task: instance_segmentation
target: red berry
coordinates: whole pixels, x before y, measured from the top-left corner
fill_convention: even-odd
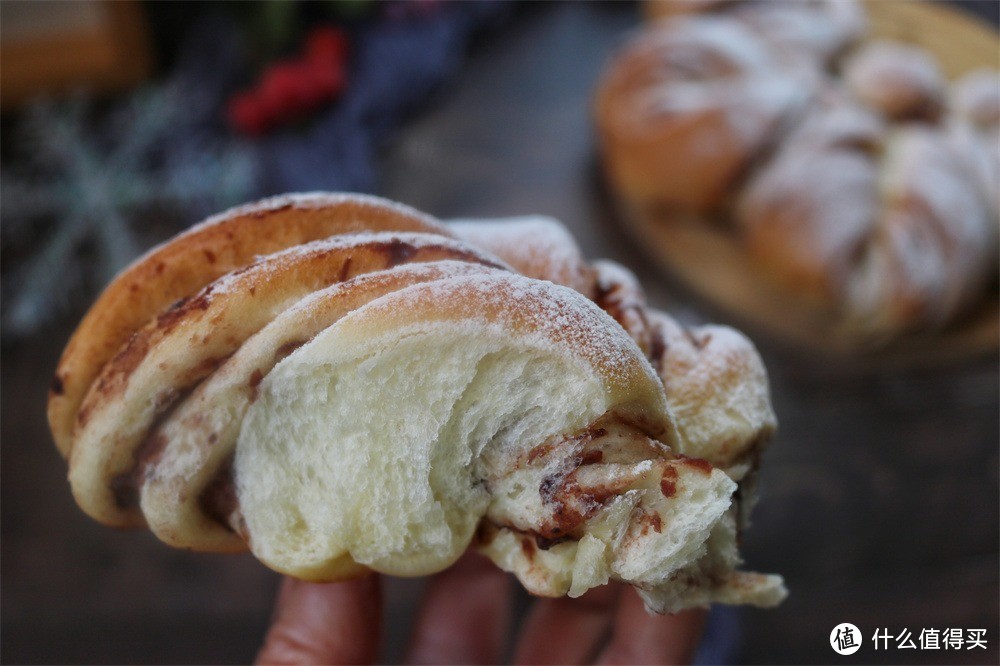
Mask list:
[[[348,40],[344,30],[331,26],[319,26],[310,31],[305,43],[304,54],[306,59],[313,62],[320,61],[342,63],[346,58],[348,47]]]
[[[327,94],[317,80],[316,74],[312,65],[305,61],[297,62],[299,93],[303,111],[312,111],[328,99]]]
[[[310,102],[311,95],[309,87],[308,75],[298,63],[284,61],[271,65],[265,70],[259,86],[260,96],[269,114],[276,119],[285,120],[306,110]]]
[[[310,64],[310,74],[313,84],[316,88],[318,95],[322,101],[328,101],[339,95],[344,88],[346,79],[343,65],[339,64],[321,64],[314,62]]]
[[[259,135],[274,126],[303,116],[337,96],[345,86],[345,61],[348,45],[346,34],[338,28],[324,26],[313,29],[307,38],[302,57],[273,63],[264,70],[255,89],[235,96],[229,102],[227,113],[230,122],[237,130],[250,135]]]
[[[235,95],[229,100],[227,107],[227,117],[230,124],[235,130],[250,136],[258,136],[266,132],[270,125],[270,120],[267,116],[265,109],[258,97],[253,92],[243,92]]]

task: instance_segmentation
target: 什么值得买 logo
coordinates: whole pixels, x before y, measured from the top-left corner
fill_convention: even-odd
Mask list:
[[[862,634],[858,627],[850,623],[840,623],[831,631],[830,638],[831,647],[840,655],[849,655],[855,653],[860,649],[862,640]]]

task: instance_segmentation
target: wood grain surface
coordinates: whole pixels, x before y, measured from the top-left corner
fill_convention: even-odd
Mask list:
[[[995,356],[921,370],[882,369],[863,371],[792,349],[751,326],[770,373],[780,432],[764,459],[763,496],[744,547],[749,567],[785,574],[792,596],[774,611],[742,610],[742,661],[749,663],[998,663],[1000,634],[1000,507],[998,485],[1000,378]],[[251,659],[263,637],[277,578],[249,557],[197,554],[170,549],[145,532],[112,531],[87,519],[72,502],[62,462],[44,423],[45,391],[57,357],[71,330],[71,321],[23,343],[3,346],[0,368],[0,525],[2,608],[2,663],[245,663]],[[381,193],[443,217],[492,217],[542,212],[565,220],[589,257],[609,257],[635,268],[654,302],[690,322],[735,320],[661,272],[623,232],[595,167],[589,100],[596,77],[609,53],[640,20],[637,6],[623,3],[528,3],[504,30],[484,36],[451,86],[439,93],[385,152]],[[845,620],[860,626],[869,637],[875,628],[986,628],[990,650],[937,653],[863,650],[851,657],[837,657],[827,642],[832,628]],[[420,582],[392,580],[388,586],[385,662],[398,662]]]
[[[951,80],[983,66],[998,67],[1000,44],[996,30],[982,19],[971,16],[967,11],[940,3],[910,0],[866,0],[865,7],[868,14],[871,36],[905,42],[926,48],[937,58],[945,76]],[[980,2],[985,5],[996,3]]]

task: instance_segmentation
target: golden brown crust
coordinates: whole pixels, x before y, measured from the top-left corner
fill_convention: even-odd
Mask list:
[[[661,341],[657,338],[647,316],[647,305],[645,295],[635,275],[623,266],[608,260],[600,260],[593,263],[596,276],[596,285],[594,301],[623,327],[644,353],[655,369],[659,370],[660,350]]]
[[[731,189],[762,147],[768,144],[788,116],[799,107],[807,88],[791,71],[775,76],[782,69],[771,53],[738,22],[727,19],[694,16],[661,23],[636,36],[611,63],[598,85],[594,109],[609,179],[628,201],[674,211],[701,213],[714,211],[724,204]]]
[[[188,296],[229,271],[245,266],[257,256],[269,254],[301,243],[355,231],[414,231],[451,235],[448,230],[432,218],[407,207],[373,197],[350,194],[322,194],[318,193],[277,197],[234,208],[211,218],[150,251],[119,274],[89,310],[67,345],[56,371],[49,397],[48,418],[57,446],[65,457],[71,450],[74,418],[92,381],[134,332],[172,303]]]

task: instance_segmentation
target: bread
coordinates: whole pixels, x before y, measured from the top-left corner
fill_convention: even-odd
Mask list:
[[[843,67],[844,82],[853,95],[863,103],[893,120],[937,120],[943,111],[946,83],[935,59],[927,52],[921,48],[884,40],[877,40],[868,43],[848,58]]]
[[[997,131],[1000,127],[1000,70],[984,68],[970,72],[955,82],[951,92],[952,107],[957,115],[982,131]]]
[[[570,472],[587,450],[569,439],[606,414],[649,447],[647,459],[663,446],[647,436],[670,442],[676,437],[655,378],[630,340],[583,297],[565,288],[508,275],[488,278],[474,277],[420,285],[392,293],[327,329],[273,370],[260,385],[260,396],[248,411],[235,461],[237,489],[255,553],[272,566],[299,576],[325,578],[338,575],[327,566],[342,553],[384,572],[406,575],[427,574],[457,559],[471,539],[481,515],[558,540],[578,528],[595,506],[594,494],[621,494],[625,488],[553,489],[551,499],[539,492]],[[292,458],[275,432],[295,432],[296,450]],[[563,491],[579,515],[559,510]],[[316,473],[319,484],[294,484],[294,480],[311,474]],[[300,545],[297,519],[310,526]],[[341,435],[333,443],[328,439],[332,427]]]
[[[118,354],[103,367],[77,413],[70,462],[70,483],[78,503],[93,518],[114,525],[136,524],[140,519],[133,493],[131,475],[139,455],[156,455],[157,441],[146,439],[151,425],[191,388],[218,368],[249,338],[277,315],[316,290],[358,275],[406,263],[456,258],[497,265],[497,261],[449,238],[427,234],[346,234],[301,245],[265,257],[223,277],[166,310],[133,335]]]
[[[969,160],[995,220],[1000,220],[1000,139],[1000,70],[983,68],[969,73],[955,82],[949,92],[952,112],[947,121],[952,136],[964,156]]]
[[[940,330],[966,313],[988,290],[997,271],[997,211],[1000,206],[1000,85],[996,72],[972,74],[950,92],[934,58],[920,48],[874,40],[849,53],[847,49],[863,34],[865,19],[857,3],[834,0],[811,2],[747,2],[691,2],[654,6],[653,14],[667,16],[633,38],[613,59],[596,90],[597,126],[609,182],[640,225],[654,223],[712,225],[748,256],[755,276],[788,295],[789,304],[860,348],[886,343],[911,332]]]
[[[382,231],[388,203],[340,194],[291,199],[313,202],[271,219],[267,236],[285,238],[312,219],[336,219],[344,207],[360,203],[374,211],[373,230],[365,230],[365,213],[356,207],[349,231],[265,253],[189,292],[128,333],[119,352],[103,364],[76,413],[69,456],[71,488],[79,505],[97,520],[118,526],[146,526],[171,546],[221,552],[249,550],[270,568],[305,580],[338,581],[371,571],[422,576],[446,568],[469,547],[477,547],[538,595],[577,595],[613,579],[636,585],[651,610],[665,612],[714,601],[774,605],[786,594],[780,577],[740,572],[737,538],[745,523],[759,450],[773,429],[765,376],[751,345],[729,329],[688,332],[664,315],[647,312],[640,287],[626,269],[609,264],[587,265],[566,230],[550,219],[451,227],[457,235],[482,242],[477,248],[430,218],[414,215],[427,232]],[[183,235],[135,264],[108,288],[115,292],[132,275],[146,275],[165,256],[203,278],[214,271],[200,244]],[[87,316],[114,331],[118,300],[104,295]],[[97,348],[90,331],[73,339],[80,348]]]
[[[729,327],[713,325],[690,328],[682,326],[665,313],[650,309],[648,316],[657,336],[662,339],[658,372],[665,386],[668,403],[681,435],[683,454],[707,460],[738,482],[746,480],[759,466],[759,457],[775,432],[777,424],[770,402],[770,393],[766,371],[754,346],[745,336]]]
[[[866,18],[859,4],[853,0],[653,0],[646,3],[648,15],[655,20],[693,13],[733,18],[745,25],[757,36],[779,50],[783,58],[817,62],[826,67],[837,55],[841,54],[862,35],[866,27]]]
[[[781,63],[743,25],[734,20],[695,16],[680,18],[657,25],[635,37],[610,64],[602,76],[595,100],[595,114],[601,141],[605,169],[612,184],[625,198],[670,211],[704,213],[719,210],[758,152],[765,147],[808,98],[810,85],[798,71],[786,70],[787,77],[774,76]]]
[[[939,328],[953,319],[983,292],[996,266],[996,224],[964,153],[948,132],[930,126],[903,126],[886,129],[874,115],[842,97],[814,114],[807,125],[787,139],[778,153],[757,172],[741,194],[734,219],[748,250],[771,278],[836,313],[843,326],[873,339],[919,328]]]
[[[408,286],[463,275],[492,272],[487,265],[474,262],[444,260],[427,263],[407,264],[354,277],[349,283],[339,282],[310,294],[277,316],[242,345],[220,368],[205,379],[150,436],[160,447],[156,462],[148,467],[140,487],[140,505],[147,524],[162,540],[174,546],[204,550],[244,550],[245,545],[239,535],[230,528],[232,506],[219,513],[220,505],[206,505],[202,498],[231,461],[243,419],[259,393],[259,383],[277,364],[303,344],[354,310],[384,295]]]
[[[531,278],[548,280],[573,289],[588,297],[593,297],[595,286],[595,276],[570,234],[562,224],[553,218],[542,216],[525,216],[500,220],[484,221],[453,220],[448,225],[449,229],[460,238],[499,257],[521,274]]]
[[[312,193],[276,197],[226,211],[199,224],[169,242],[151,250],[118,275],[83,319],[64,351],[52,382],[48,410],[49,423],[59,449],[65,457],[70,452],[75,415],[87,389],[102,367],[128,339],[129,335],[170,304],[193,293],[213,280],[248,263],[254,257],[339,233],[361,230],[410,231],[449,234],[438,222],[410,208],[368,196]]]

